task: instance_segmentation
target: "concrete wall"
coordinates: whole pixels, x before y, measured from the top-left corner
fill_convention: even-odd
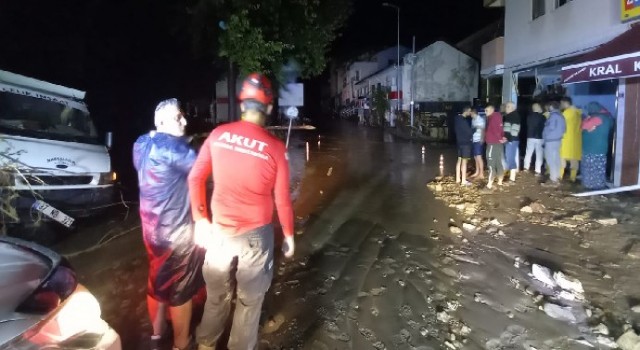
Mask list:
[[[445,42],[439,41],[418,52],[413,69],[415,102],[454,101],[471,103],[472,99],[478,97],[479,69],[478,62]]]
[[[482,46],[481,61],[481,74],[484,76],[489,76],[496,75],[496,72],[501,72],[504,66],[504,37],[498,37]]]
[[[616,0],[574,0],[556,9],[554,0],[545,0],[545,15],[532,20],[532,1],[512,0],[506,0],[505,11],[505,33],[504,50],[505,70],[503,84],[503,100],[515,100],[513,72],[519,70],[570,57],[579,55],[609,41],[629,28],[629,24],[620,21],[621,2]]]
[[[599,45],[610,40],[628,29],[628,25],[620,22],[621,1],[616,0],[574,0],[556,9],[554,0],[545,0],[546,10],[544,15],[532,20],[532,1],[512,0],[507,0],[505,11],[505,67],[510,68],[516,68],[521,65],[526,66],[544,59],[573,54]]]

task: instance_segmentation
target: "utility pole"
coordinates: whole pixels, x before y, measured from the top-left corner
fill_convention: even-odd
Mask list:
[[[410,110],[411,108],[410,114],[411,118],[410,120],[412,129],[414,126],[414,72],[414,67],[416,58],[415,49],[416,51],[415,42],[415,35],[413,36],[412,51],[412,55],[410,71],[410,95],[411,93],[410,100]]]
[[[396,99],[397,102],[396,107],[397,107],[396,112],[396,117],[397,117],[401,108],[401,102],[400,95],[401,91],[400,76],[400,7],[396,5],[386,2],[381,5],[385,7],[390,7],[396,9],[397,13],[397,57],[396,68],[397,72],[396,77],[396,85],[397,89],[396,94],[397,92]]]

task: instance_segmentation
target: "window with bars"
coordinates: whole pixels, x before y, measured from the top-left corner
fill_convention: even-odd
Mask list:
[[[545,1],[547,0],[532,0],[532,19],[534,20],[544,15],[545,13]]]

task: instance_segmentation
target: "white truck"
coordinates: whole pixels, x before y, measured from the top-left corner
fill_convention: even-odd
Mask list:
[[[116,173],[112,171],[109,150],[112,134],[107,134],[105,143],[99,136],[84,102],[85,92],[0,70],[0,193],[2,200],[0,223],[6,227],[12,224],[28,225],[37,220],[54,220],[70,228],[76,218],[89,216],[113,201]]]

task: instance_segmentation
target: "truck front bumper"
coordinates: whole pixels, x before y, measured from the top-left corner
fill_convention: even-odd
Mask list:
[[[92,216],[103,211],[110,205],[114,203],[115,195],[115,186],[106,186],[102,187],[77,189],[38,190],[34,192],[21,190],[8,194],[13,197],[11,204],[16,210],[20,221],[15,223],[23,223],[27,224],[39,220],[47,220],[47,218],[40,215],[37,211],[33,209],[34,202],[39,199],[47,203],[75,219]]]

